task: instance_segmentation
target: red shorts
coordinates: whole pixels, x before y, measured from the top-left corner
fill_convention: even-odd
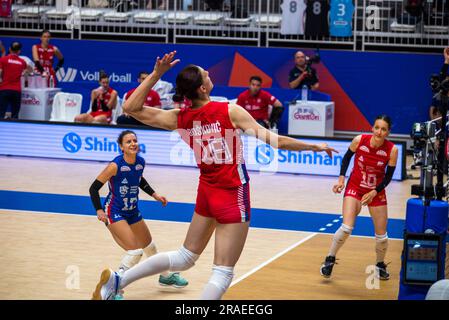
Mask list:
[[[349,182],[346,187],[345,191],[344,196],[345,197],[349,196],[361,201],[363,195],[371,191],[372,191],[372,189],[362,188],[353,184]],[[385,189],[384,189],[374,197],[370,204],[368,204],[368,207],[372,207],[383,206],[387,205],[387,200],[386,196]]]
[[[215,218],[218,223],[222,224],[239,223],[250,221],[250,192],[249,183],[233,188],[224,189],[224,188],[213,187],[205,183],[199,182],[198,191],[196,202],[195,212],[203,216],[211,218]]]
[[[102,115],[106,116],[107,117],[107,121],[110,123],[112,119],[112,112],[108,111],[110,112],[100,111],[94,111],[96,112],[92,112],[89,114],[93,117],[96,117]]]

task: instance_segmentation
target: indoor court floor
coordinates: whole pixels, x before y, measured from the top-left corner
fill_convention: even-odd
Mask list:
[[[389,250],[387,256],[391,280],[379,282],[372,273],[375,260],[373,228],[367,208],[362,209],[352,236],[341,250],[331,279],[323,279],[319,273],[320,265],[327,253],[334,233],[341,223],[342,195],[334,195],[331,190],[335,177],[249,172],[251,189],[252,222],[245,248],[235,270],[234,281],[223,299],[397,299],[399,283],[400,258],[406,202],[410,195],[410,187],[417,180],[394,181],[388,186],[387,193],[389,204]],[[99,162],[0,156],[0,273],[2,277],[0,284],[0,299],[89,299],[103,268],[110,267],[114,269],[118,267],[123,251],[113,240],[107,229],[97,219],[89,197],[88,188],[107,163]],[[140,208],[159,251],[176,250],[183,242],[194,207],[199,170],[195,168],[146,165],[144,175],[155,190],[169,199],[166,209],[147,195],[140,193]],[[137,281],[126,288],[125,299],[197,299],[210,276],[213,257],[213,241],[211,241],[194,268],[182,273],[191,283],[182,290],[158,287],[156,276]],[[104,185],[100,194],[105,197],[108,187]]]

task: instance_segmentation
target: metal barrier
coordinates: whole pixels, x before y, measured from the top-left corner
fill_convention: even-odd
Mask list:
[[[329,15],[329,27],[333,19],[333,0],[289,0],[72,0],[70,6],[67,5],[68,0],[37,0],[33,2],[26,0],[16,0],[12,7],[12,16],[8,18],[0,18],[0,29],[5,30],[27,32],[34,32],[46,29],[56,33],[63,33],[81,38],[86,35],[105,35],[159,38],[166,42],[177,42],[185,40],[206,39],[231,44],[237,41],[250,43],[259,46],[270,46],[291,43],[300,45],[306,43],[319,45],[326,44],[359,50],[365,50],[375,46],[407,47],[416,46],[431,48],[445,47],[449,45],[449,0],[433,0],[429,3],[424,0],[356,0],[353,4],[353,31],[347,36],[338,36],[325,32],[309,32],[309,27],[314,15]],[[285,24],[288,19],[289,12],[299,14],[305,18],[301,23],[303,30],[292,35],[285,31]]]

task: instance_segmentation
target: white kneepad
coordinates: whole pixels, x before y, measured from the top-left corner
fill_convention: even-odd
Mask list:
[[[167,253],[169,258],[170,266],[170,271],[184,271],[194,266],[199,257],[200,256],[190,251],[184,247],[182,247],[176,251],[171,251]]]
[[[213,270],[212,275],[209,281],[209,283],[213,284],[218,288],[224,292],[228,289],[232,282],[233,277],[234,275],[233,271],[235,267],[221,266],[215,266],[211,269]]]

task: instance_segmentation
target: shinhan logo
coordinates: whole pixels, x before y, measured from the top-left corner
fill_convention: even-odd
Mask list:
[[[63,146],[66,151],[70,153],[75,153],[79,151],[81,147],[82,143],[81,137],[77,134],[73,132],[69,132],[71,133],[66,134],[63,139]]]
[[[60,82],[74,82],[75,79],[77,74],[78,70],[73,68],[68,68],[66,72],[65,68],[60,68],[56,74],[57,80]]]
[[[270,164],[273,161],[275,153],[274,149],[269,145],[267,144],[257,145],[255,152],[255,156],[256,160],[259,164],[266,165]]]
[[[77,133],[71,132],[65,135],[63,139],[63,146],[66,151],[70,153],[75,153],[81,150],[82,146],[85,151],[106,152],[118,153],[120,150],[116,141],[112,141],[105,137],[101,138],[89,136],[85,137],[84,140]],[[139,151],[142,153],[146,153],[146,148],[145,144],[139,144]]]
[[[338,167],[341,166],[342,156],[338,156],[334,155],[332,159],[329,156],[315,152],[308,152],[294,151],[278,149],[276,150],[267,144],[263,144],[257,146],[255,150],[255,158],[257,162],[262,165],[269,165],[274,159],[277,153],[277,161],[280,163],[296,164],[307,165],[334,166]]]

